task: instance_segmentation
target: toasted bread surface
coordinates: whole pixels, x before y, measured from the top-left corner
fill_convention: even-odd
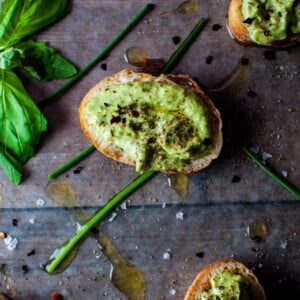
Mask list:
[[[139,73],[129,69],[125,69],[106,78],[96,84],[84,97],[80,105],[79,110],[80,121],[82,129],[91,142],[93,143],[98,150],[108,157],[123,163],[135,165],[135,162],[119,148],[111,142],[109,142],[104,139],[96,139],[93,133],[93,129],[90,125],[89,121],[89,117],[86,111],[86,106],[91,99],[98,94],[100,90],[116,84],[132,82],[140,82],[155,81],[173,85],[183,86],[184,87],[190,89],[199,96],[199,101],[203,101],[209,112],[211,120],[212,142],[212,149],[208,154],[203,157],[192,160],[185,164],[181,173],[188,173],[198,171],[206,167],[211,163],[213,159],[217,158],[221,150],[222,144],[222,122],[220,113],[209,98],[192,78],[187,75],[161,75],[156,77],[146,73]],[[168,170],[164,170],[164,172],[171,173],[177,173],[177,169],[172,169]]]
[[[233,38],[234,38],[239,42],[243,44],[257,44],[253,41],[252,41],[249,33],[248,26],[245,21],[242,14],[242,9],[241,11],[243,0],[231,0],[229,5],[227,14],[228,20],[228,29]],[[282,40],[276,40],[270,43],[262,45],[267,46],[275,48],[283,48],[291,46],[296,44],[300,42],[300,34],[291,34]]]
[[[203,292],[209,289],[210,287],[209,279],[213,276],[219,273],[226,272],[242,275],[245,279],[251,286],[252,291],[254,295],[254,300],[265,300],[266,298],[263,287],[260,284],[257,278],[252,271],[240,262],[232,259],[223,259],[212,263],[208,265],[200,271],[189,288],[185,296],[184,300],[197,300]]]

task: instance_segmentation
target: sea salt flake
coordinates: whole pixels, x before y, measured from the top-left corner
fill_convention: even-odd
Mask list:
[[[173,296],[176,295],[177,291],[173,288],[171,288],[169,292],[171,293],[169,294]]]
[[[255,145],[249,148],[252,153],[257,154],[258,154],[260,149],[259,150],[259,146]]]
[[[163,253],[163,259],[166,260],[170,260],[172,255],[171,253],[171,249],[167,249],[166,252]]]
[[[182,211],[178,211],[176,214],[176,218],[182,220],[184,219],[184,215]]]
[[[12,251],[15,250],[16,246],[17,248],[18,243],[18,239],[11,236],[12,235],[7,235],[7,236],[4,240],[5,245],[6,245],[8,250]]]
[[[272,156],[270,153],[264,152],[262,154],[262,159],[265,163],[267,159],[268,161],[268,159],[273,157]]]
[[[286,178],[288,176],[288,172],[284,170],[282,172],[282,176]]]
[[[41,207],[45,205],[45,201],[41,198],[40,198],[36,201],[36,205]]]
[[[166,208],[166,204],[165,201],[162,205],[162,208]]]
[[[127,203],[125,202],[123,202],[120,206],[122,210],[126,210],[127,208]]]
[[[287,240],[284,240],[280,242],[280,248],[284,250],[286,249],[288,244]]]
[[[109,222],[113,222],[116,217],[117,217],[117,213],[113,212],[111,216],[108,220]]]

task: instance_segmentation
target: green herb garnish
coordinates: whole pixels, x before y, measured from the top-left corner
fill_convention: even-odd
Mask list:
[[[250,150],[245,147],[242,148],[242,149],[244,153],[256,163],[259,167],[284,188],[290,193],[298,199],[300,199],[300,191],[289,183],[282,177],[276,173],[267,166],[254,155]]]
[[[18,185],[22,179],[22,167],[29,158],[34,154],[36,145],[38,144],[41,135],[47,128],[47,121],[34,102],[24,87],[22,83],[14,71],[16,68],[21,68],[29,72],[34,78],[45,81],[53,79],[57,79],[66,78],[74,75],[76,71],[75,67],[69,62],[61,56],[52,48],[44,43],[24,39],[36,32],[49,25],[66,15],[69,1],[63,0],[37,0],[33,1],[25,0],[21,1],[3,0],[0,5],[0,92],[1,96],[0,103],[0,165],[11,182]]]
[[[149,170],[138,177],[117,194],[99,211],[72,237],[61,247],[55,250],[55,255],[51,255],[52,259],[49,263],[45,268],[49,273],[54,273],[56,269],[60,264],[69,254],[80,241],[84,238],[91,228],[98,224],[103,218],[125,199],[128,195],[134,191],[151,178],[158,172]],[[187,49],[192,43],[197,35],[199,34],[209,20],[202,18],[191,32],[183,43],[179,47],[174,53],[164,67],[161,72],[169,72],[183,55]],[[89,149],[88,147],[85,151]]]

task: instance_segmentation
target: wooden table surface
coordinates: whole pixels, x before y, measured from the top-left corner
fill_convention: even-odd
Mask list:
[[[300,293],[300,208],[298,200],[282,188],[250,161],[240,149],[244,146],[255,147],[262,154],[271,154],[266,163],[280,174],[287,174],[287,180],[300,188],[299,89],[300,52],[298,46],[275,52],[275,59],[268,59],[268,49],[263,47],[245,47],[231,39],[226,28],[226,12],[229,0],[199,1],[199,10],[189,14],[174,13],[182,1],[154,1],[155,7],[119,44],[109,55],[71,89],[42,109],[49,122],[49,129],[44,135],[35,156],[26,163],[23,183],[14,187],[0,171],[0,230],[18,239],[17,249],[10,251],[0,240],[0,291],[16,299],[50,299],[51,293],[56,292],[68,299],[127,299],[110,281],[111,262],[101,252],[99,245],[92,236],[84,241],[71,265],[62,273],[50,276],[40,267],[54,249],[68,239],[76,229],[78,220],[74,214],[74,206],[93,214],[118,191],[138,175],[133,167],[117,163],[96,152],[53,181],[48,181],[47,174],[90,144],[79,127],[78,105],[89,88],[106,76],[130,66],[124,59],[124,53],[130,46],[144,49],[152,61],[167,61],[176,48],[173,38],[178,37],[183,40],[201,17],[209,17],[209,23],[174,69],[172,73],[187,73],[196,79],[212,98],[221,112],[224,123],[224,145],[220,157],[203,171],[188,175],[188,187],[186,196],[181,196],[169,185],[172,179],[169,175],[158,174],[126,200],[126,206],[117,210],[115,217],[104,221],[98,229],[106,233],[124,258],[139,269],[145,277],[146,287],[145,299],[183,299],[185,292],[195,276],[204,265],[220,258],[235,257],[254,270],[264,286],[269,299],[300,299]],[[115,0],[105,1],[73,0],[68,16],[33,37],[46,42],[57,49],[80,69],[96,56],[147,2],[134,0],[127,1]],[[63,81],[41,83],[21,74],[23,83],[37,103],[61,85]],[[250,239],[247,229],[255,221],[263,222],[267,229],[266,240],[259,242]],[[248,58],[249,65],[241,65],[240,58]],[[215,30],[214,24],[222,25],[219,30]]]

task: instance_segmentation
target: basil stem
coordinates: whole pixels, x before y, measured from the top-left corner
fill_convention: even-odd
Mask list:
[[[139,11],[137,15],[133,17],[133,18],[123,29],[120,33],[116,35],[112,41],[90,62],[80,71],[63,85],[57,90],[53,93],[46,97],[46,98],[39,102],[38,106],[43,106],[67,90],[71,87],[80,79],[85,75],[100,61],[105,58],[112,49],[128,34],[133,27],[135,27],[145,14],[151,10],[155,6],[152,4],[147,4]]]
[[[284,188],[290,193],[298,199],[300,199],[300,191],[298,190],[284,179],[284,178],[280,176],[268,167],[253,154],[250,150],[245,147],[242,148],[242,149],[244,153],[256,163],[259,167]]]

